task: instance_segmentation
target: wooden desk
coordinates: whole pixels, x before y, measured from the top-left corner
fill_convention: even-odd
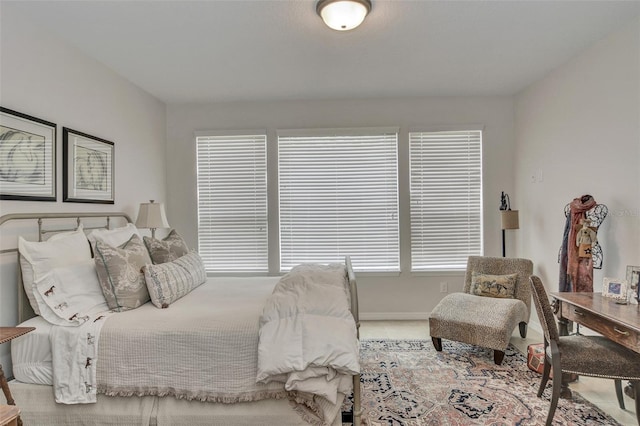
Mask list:
[[[0,344],[8,342],[15,338],[25,334],[34,330],[34,327],[0,327]],[[0,363],[0,385],[7,401],[7,404],[11,406],[15,406],[15,402],[12,396],[6,379]],[[23,425],[18,415],[16,423],[18,425]]]
[[[573,321],[599,333],[608,338],[640,354],[640,305],[621,305],[609,298],[603,297],[601,293],[581,293],[562,292],[550,294],[556,300],[555,311],[559,321],[559,331],[561,335],[568,335],[567,322]]]
[[[550,295],[554,298],[554,312],[558,318],[559,334],[564,337],[569,334],[568,325],[570,321],[580,324],[640,354],[640,305],[622,305],[609,298],[603,297],[601,293],[557,292]],[[568,386],[568,382],[576,380],[577,376],[563,374],[561,397],[571,399],[571,392]],[[618,395],[619,400],[622,395]]]

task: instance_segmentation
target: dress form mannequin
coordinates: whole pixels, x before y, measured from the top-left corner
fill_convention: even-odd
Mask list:
[[[608,209],[606,205],[596,203],[591,195],[583,195],[565,206],[564,211],[566,218],[566,222],[562,245],[559,255],[560,268],[559,291],[593,292],[593,269],[602,269],[603,253],[596,236],[597,230],[608,214]],[[584,237],[589,233],[589,238],[593,240],[591,246],[591,257],[583,252],[583,257],[579,256],[580,251],[578,241],[579,232]],[[588,227],[592,232],[582,231],[584,219],[589,221]],[[587,248],[586,244],[583,248]]]

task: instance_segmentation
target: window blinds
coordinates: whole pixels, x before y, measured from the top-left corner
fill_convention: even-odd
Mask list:
[[[445,270],[456,270],[465,269],[468,255],[482,255],[482,131],[447,131],[445,132],[409,132],[410,149],[411,249],[412,271]]]
[[[283,272],[302,262],[331,262],[342,261],[344,255],[351,255],[355,268],[362,271],[399,271],[398,191],[397,174],[397,129],[365,129],[344,131],[282,131],[278,133],[279,177],[280,250],[280,265]]]
[[[197,136],[198,233],[199,251],[208,272],[268,272],[267,213],[266,154],[266,135]]]

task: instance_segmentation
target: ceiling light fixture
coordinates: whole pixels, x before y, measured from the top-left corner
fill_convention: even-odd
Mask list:
[[[326,25],[335,30],[341,31],[345,31],[353,29],[359,26],[370,11],[372,6],[371,0],[319,0],[316,7],[317,14],[322,18]]]

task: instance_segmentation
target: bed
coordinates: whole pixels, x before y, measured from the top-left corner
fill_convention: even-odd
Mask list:
[[[278,321],[290,321],[286,315],[269,313],[268,306],[278,306],[282,300],[271,302],[283,282],[296,286],[306,277],[287,274],[283,277],[210,277],[171,304],[168,309],[160,309],[151,302],[127,311],[93,316],[80,327],[53,325],[34,312],[26,295],[19,267],[18,312],[20,325],[37,327],[35,331],[14,340],[11,347],[14,377],[10,388],[26,424],[103,424],[174,425],[178,424],[269,425],[341,424],[343,420],[360,424],[360,379],[357,367],[335,367],[339,373],[325,380],[338,383],[326,393],[324,380],[297,386],[310,380],[300,380],[300,372],[296,371],[293,378],[271,373],[268,379],[256,384],[256,368],[260,376],[272,360],[270,353],[287,344],[268,344],[283,341],[279,335],[267,334],[273,314]],[[86,368],[95,362],[95,403],[75,404],[58,404],[61,358],[67,361],[72,357],[60,355],[60,343],[68,333],[85,333],[84,327],[97,327],[90,322],[103,323],[96,332],[99,343],[95,349],[95,361],[87,356]],[[114,228],[113,222],[132,223],[125,213],[59,213],[55,214],[11,214],[0,217],[0,226],[10,222],[37,223],[38,240],[82,225],[86,233],[95,228]],[[355,334],[336,335],[336,345],[358,345],[358,303],[356,283],[350,261],[347,257],[343,266],[345,303],[355,327]],[[324,323],[315,317],[301,326],[274,326],[270,330],[313,328]],[[353,390],[353,408],[350,413],[341,413],[344,396]],[[66,221],[75,221],[72,227],[58,225]],[[95,338],[90,331],[86,333],[88,341]],[[315,358],[327,358],[320,352]],[[3,249],[4,254],[17,249]],[[56,382],[55,398],[52,383]]]

